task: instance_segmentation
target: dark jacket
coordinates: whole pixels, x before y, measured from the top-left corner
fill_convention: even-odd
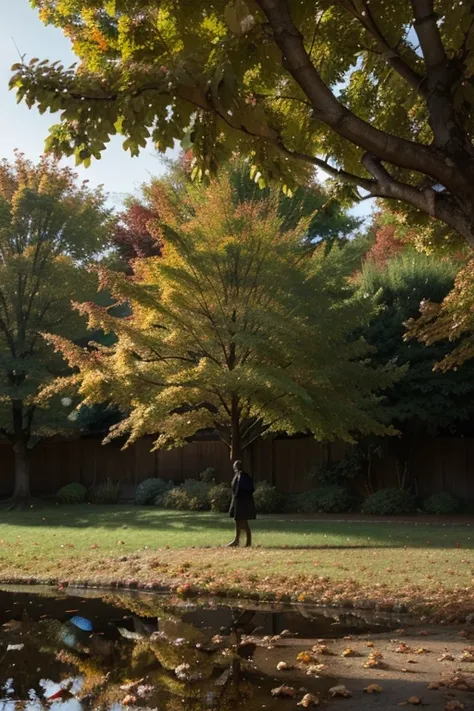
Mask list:
[[[254,490],[254,486],[252,478],[245,472],[241,472],[240,474],[236,474],[233,479],[231,484],[232,492],[232,499],[229,514],[235,520],[252,520],[256,519],[256,513],[253,496]]]

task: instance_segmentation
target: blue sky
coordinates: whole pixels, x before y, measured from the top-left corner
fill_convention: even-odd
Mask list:
[[[25,104],[16,105],[15,93],[8,90],[8,83],[11,75],[10,66],[19,60],[16,44],[21,54],[44,59],[60,60],[71,65],[75,60],[69,42],[58,29],[44,26],[38,18],[37,12],[30,7],[29,0],[0,0],[0,157],[11,158],[15,148],[20,148],[29,158],[36,159],[41,155],[49,126],[57,122],[57,116],[48,112],[41,116],[36,109],[29,110]],[[103,184],[113,203],[119,205],[125,195],[134,192],[153,175],[158,175],[163,172],[163,166],[159,156],[150,145],[138,158],[132,158],[122,148],[123,138],[115,136],[100,161],[94,161],[89,169],[80,168],[76,169],[80,176],[89,179],[92,186]],[[72,158],[69,163],[75,165]]]
[[[35,57],[42,59],[60,60],[71,65],[76,59],[69,42],[58,29],[44,26],[38,18],[37,12],[30,7],[29,0],[0,0],[0,157],[11,159],[15,148],[21,149],[29,158],[36,159],[41,155],[49,126],[57,122],[57,117],[48,113],[40,115],[36,109],[29,110],[24,103],[17,105],[15,94],[7,89],[11,74],[10,66],[19,60],[18,51],[30,58]],[[110,142],[100,161],[94,161],[89,169],[80,167],[76,169],[80,176],[89,179],[91,186],[103,184],[111,202],[118,207],[126,195],[138,191],[141,184],[162,173],[164,169],[163,163],[151,144],[137,159],[132,157],[122,149],[123,138],[116,136]],[[354,214],[364,216],[370,212],[371,206],[367,201],[353,209]],[[74,166],[74,160],[70,159],[70,164]]]

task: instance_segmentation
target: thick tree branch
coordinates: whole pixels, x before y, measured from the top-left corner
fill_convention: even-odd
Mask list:
[[[444,154],[432,147],[418,144],[382,131],[374,127],[354,114],[341,103],[322,79],[307,54],[302,35],[292,21],[286,0],[256,0],[271,25],[275,40],[283,55],[283,64],[301,88],[312,104],[314,117],[327,125],[342,137],[381,159],[400,167],[429,175],[448,187],[454,192],[467,191],[466,182],[454,165],[450,165]]]
[[[439,29],[437,23],[437,16],[434,10],[434,0],[411,0],[415,20],[414,25],[426,65],[429,71],[440,67],[447,62],[447,57]]]
[[[417,208],[428,215],[441,220],[452,227],[465,237],[471,247],[474,247],[474,239],[472,225],[469,220],[449,195],[437,191],[430,187],[420,189],[394,179],[383,165],[379,158],[370,154],[365,154],[362,161],[364,166],[374,177],[376,181],[376,186],[371,192],[372,196],[403,201]]]
[[[391,67],[418,93],[423,96],[427,95],[422,85],[424,77],[411,67],[402,57],[395,47],[391,46],[383,34],[374,17],[368,1],[364,0],[362,4],[364,10],[360,11],[354,0],[340,0],[349,13],[360,22],[367,32],[375,41],[380,54]]]
[[[427,71],[427,75],[423,85],[426,93],[426,99],[429,112],[429,122],[433,132],[435,145],[453,155],[459,171],[464,171],[468,159],[473,155],[472,144],[464,126],[464,117],[455,109],[453,92],[461,73],[462,63],[448,58],[437,22],[437,16],[434,10],[434,0],[411,0],[414,17],[414,26],[420,45]]]

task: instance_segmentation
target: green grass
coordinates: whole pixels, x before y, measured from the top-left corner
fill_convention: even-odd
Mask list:
[[[120,580],[131,580],[145,584],[160,580],[200,587],[283,594],[287,589],[292,596],[321,598],[323,589],[344,600],[364,596],[379,600],[382,591],[385,599],[437,598],[439,606],[448,589],[452,601],[471,597],[474,572],[474,530],[467,523],[454,526],[417,523],[342,523],[326,521],[291,520],[285,517],[262,517],[253,524],[255,548],[251,550],[227,550],[221,547],[233,536],[233,522],[225,515],[188,513],[129,507],[99,507],[86,505],[0,512],[0,581],[17,580],[31,577],[48,580],[89,580],[97,584]]]

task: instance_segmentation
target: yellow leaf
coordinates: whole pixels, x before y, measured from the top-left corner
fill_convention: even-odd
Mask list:
[[[308,708],[312,706],[319,706],[320,704],[320,699],[314,695],[307,693],[297,705],[302,707],[304,708]]]
[[[350,648],[346,648],[342,653],[341,656],[344,657],[351,657],[356,656],[356,653],[354,649]]]

